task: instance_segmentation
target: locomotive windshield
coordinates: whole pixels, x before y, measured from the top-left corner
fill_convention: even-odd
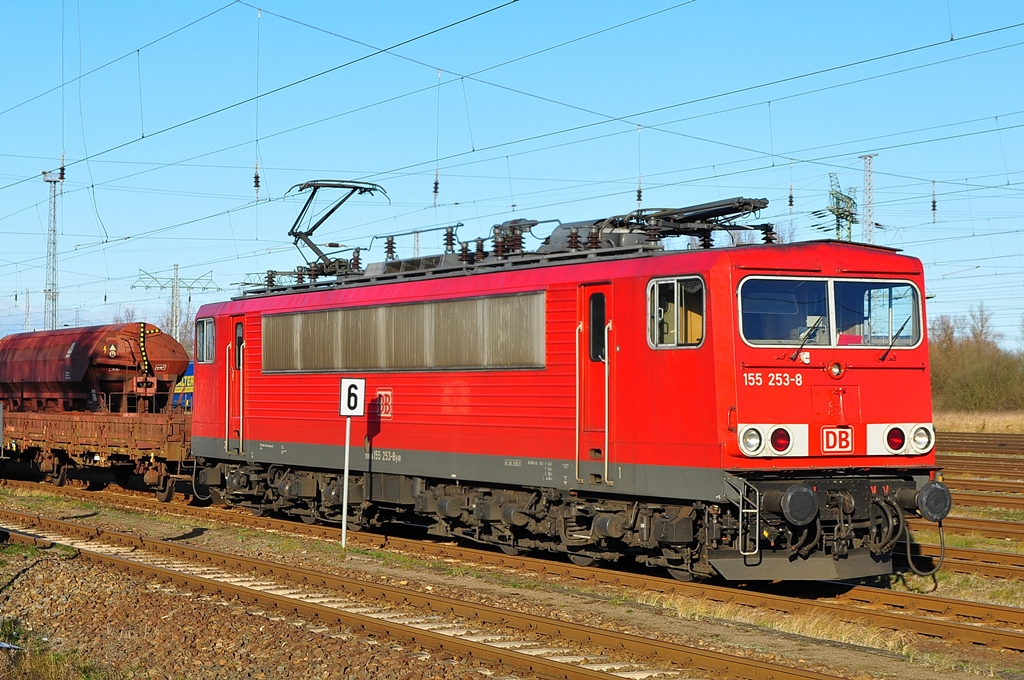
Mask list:
[[[827,282],[822,280],[783,279],[751,279],[744,282],[741,288],[742,323],[744,335],[750,343],[765,345],[829,345],[832,326],[829,321]]]
[[[743,337],[752,345],[906,347],[917,345],[921,337],[919,296],[917,289],[907,282],[776,278],[750,278],[743,281],[740,288],[741,325]]]
[[[834,285],[838,336],[837,345],[912,346],[920,339],[917,292],[910,284],[902,283],[853,281],[836,281]]]

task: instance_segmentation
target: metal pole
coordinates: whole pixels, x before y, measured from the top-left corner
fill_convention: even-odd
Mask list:
[[[344,460],[343,483],[343,517],[341,541],[342,548],[346,548],[347,544],[347,511],[349,492],[350,452],[351,417],[346,417],[345,451]]]
[[[171,327],[170,334],[175,340],[181,341],[180,332],[181,323],[180,314],[180,294],[179,265],[174,263],[173,268],[172,291],[170,323]]]

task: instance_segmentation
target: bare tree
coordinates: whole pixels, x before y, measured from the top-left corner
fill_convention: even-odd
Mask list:
[[[180,309],[180,322],[176,334],[173,333],[172,324],[172,313],[170,304],[160,320],[160,328],[169,334],[173,334],[186,350],[190,358],[192,357],[194,344],[194,312],[191,307],[191,300]]]
[[[795,239],[796,228],[791,219],[788,223],[775,225],[775,242],[779,244],[795,243],[796,237]]]
[[[728,231],[727,233],[733,246],[746,245],[757,243],[757,238],[754,230],[744,230],[740,231]]]
[[[129,323],[138,321],[138,310],[132,305],[126,305],[120,309],[120,311],[114,316],[113,321],[115,323]]]
[[[931,346],[941,350],[949,350],[955,347],[964,336],[966,325],[965,319],[959,316],[941,315],[932,319],[929,334],[929,342]]]
[[[969,316],[970,320],[968,328],[971,340],[978,345],[996,345],[1001,338],[1001,334],[994,330],[992,313],[988,311],[984,308],[984,303],[980,302],[977,308],[972,307],[969,312]]]

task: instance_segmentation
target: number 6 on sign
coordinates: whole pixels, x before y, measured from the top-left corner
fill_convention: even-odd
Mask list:
[[[365,399],[365,379],[359,378],[341,378],[340,403],[340,415],[348,417],[360,417],[364,416]]]

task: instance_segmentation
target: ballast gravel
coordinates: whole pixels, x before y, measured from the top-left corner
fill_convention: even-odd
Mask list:
[[[0,594],[0,616],[17,619],[38,635],[46,636],[55,650],[73,650],[79,658],[116,678],[176,679],[187,678],[233,679],[316,678],[432,680],[453,678],[478,680],[508,674],[507,669],[481,668],[475,662],[388,640],[355,635],[349,630],[320,627],[312,631],[299,621],[253,613],[240,604],[211,598],[140,579],[52,551],[44,551],[34,556],[9,559],[0,576],[5,586]]]
[[[78,560],[63,561],[47,553],[44,564],[34,565],[7,587],[0,584],[0,616],[16,616],[87,661],[118,672],[112,677],[149,678],[453,678],[515,677],[513,669],[482,666],[471,659],[436,654],[400,641],[371,638],[344,630],[312,631],[296,621],[270,619],[256,611],[155,585]],[[589,625],[849,678],[903,678],[915,680],[973,675],[979,667],[1006,678],[1018,676],[999,671],[990,654],[967,661],[951,643],[929,646],[930,663],[919,664],[896,654],[712,618],[677,618],[657,606],[644,605],[613,588],[590,588],[567,579],[500,569],[447,559],[427,560],[380,550],[343,550],[333,541],[228,526],[175,517],[92,506],[83,518],[81,505],[39,495],[1,491],[0,506],[71,519],[111,530],[140,534],[321,571]],[[20,569],[7,565],[8,577]]]

